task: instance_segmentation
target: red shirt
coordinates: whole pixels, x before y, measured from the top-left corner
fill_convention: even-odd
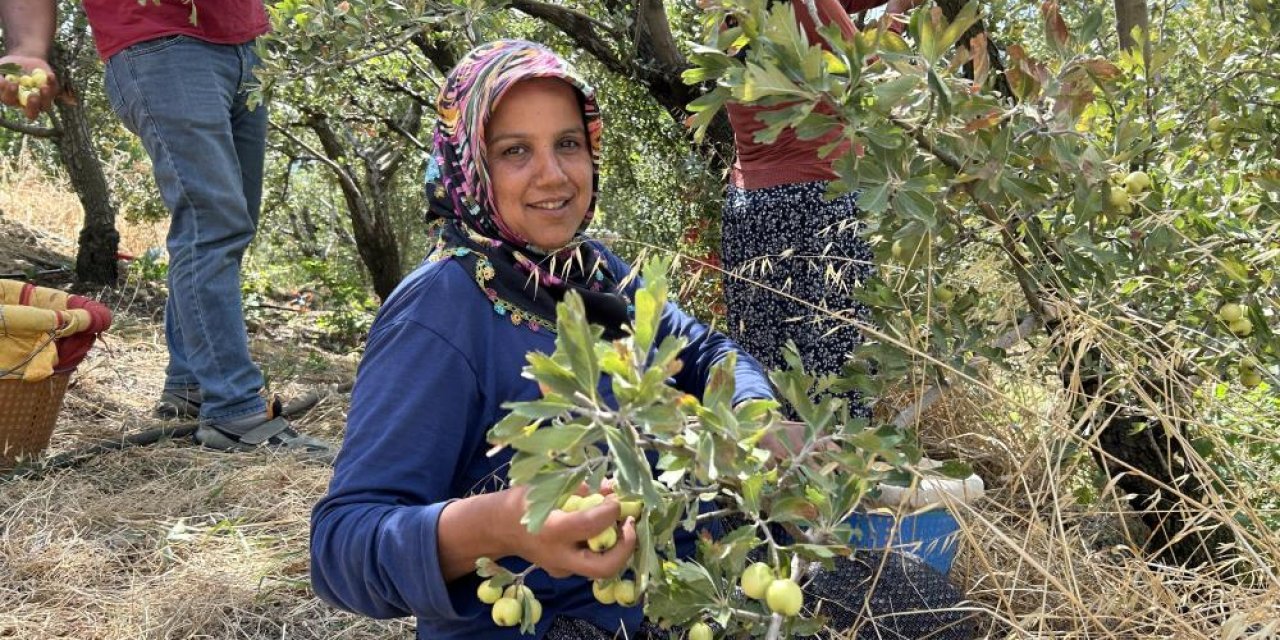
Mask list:
[[[247,42],[269,31],[270,24],[261,0],[159,0],[159,5],[153,0],[84,0],[83,5],[91,27],[100,57],[104,60],[133,44],[169,35],[184,34],[215,44],[239,44]],[[197,7],[195,25],[191,21],[193,4]]]
[[[819,156],[818,150],[841,135],[838,129],[813,140],[799,140],[793,129],[785,129],[772,144],[755,143],[754,134],[767,127],[757,119],[759,113],[783,108],[778,106],[769,107],[747,106],[731,102],[725,107],[735,135],[736,159],[731,171],[730,180],[733,185],[745,189],[759,189],[785,184],[829,180],[837,178],[831,167],[835,159],[849,152],[849,142],[844,142],[824,159]],[[814,0],[821,23],[837,25],[846,37],[851,37],[858,31],[848,15],[885,4],[888,0]],[[793,2],[798,22],[803,29],[810,43],[820,43],[825,47],[825,42],[818,33],[806,5],[799,0]],[[831,114],[833,110],[820,104],[814,113]]]

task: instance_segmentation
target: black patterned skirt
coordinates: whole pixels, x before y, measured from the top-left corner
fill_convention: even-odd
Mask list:
[[[783,368],[782,349],[788,340],[796,342],[805,370],[820,374],[838,374],[851,351],[862,342],[862,333],[847,320],[869,321],[869,312],[853,295],[876,269],[872,251],[861,235],[864,227],[852,193],[830,201],[825,200],[826,182],[810,182],[750,190],[729,186],[722,216],[722,254],[726,272],[727,334],[769,369]],[[869,415],[865,404],[853,393],[849,398],[853,415]]]

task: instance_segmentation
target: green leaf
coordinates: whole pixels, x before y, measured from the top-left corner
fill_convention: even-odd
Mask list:
[[[634,350],[643,360],[652,348],[668,295],[668,286],[666,275],[670,266],[669,259],[652,260],[645,265],[643,274],[644,286],[635,292],[635,317],[633,329]]]
[[[782,70],[774,66],[762,67],[753,62],[748,62],[742,83],[737,89],[734,96],[744,103],[753,103],[768,97],[800,97],[807,98],[811,95],[786,76]]]
[[[545,426],[524,437],[512,441],[511,446],[518,451],[544,456],[558,452],[563,452],[579,444],[582,440],[591,430],[589,426],[573,424]]]
[[[973,469],[969,464],[960,460],[948,460],[942,465],[932,470],[947,477],[957,479],[966,479],[973,475]]]
[[[578,391],[594,400],[597,394],[597,385],[600,379],[599,363],[596,359],[595,344],[598,339],[599,329],[591,326],[587,321],[582,299],[576,292],[569,291],[562,302],[557,305],[557,326],[556,353],[565,355],[578,385]]]
[[[722,359],[713,366],[702,399],[703,406],[713,411],[720,409],[728,409],[735,391],[735,375],[737,355],[735,351],[728,351]]]
[[[974,24],[978,21],[978,0],[970,0],[957,14],[955,18],[943,31],[940,37],[941,43],[944,47],[950,47],[956,44],[960,37]]]
[[[616,428],[605,428],[606,440],[613,458],[617,465],[617,477],[623,487],[631,491],[639,491],[647,504],[661,504],[661,497],[654,486],[651,470],[647,459],[636,443],[624,437],[624,430]]]
[[[948,89],[932,68],[927,70],[928,84],[932,93],[938,100],[938,107],[941,114],[945,116],[952,112],[952,102],[950,92]]]
[[[911,75],[904,75],[880,84],[876,85],[872,92],[876,99],[876,105],[878,110],[884,114],[900,105],[907,96],[912,95],[918,90],[920,77]]]
[[[551,512],[556,506],[560,498],[576,490],[586,477],[586,472],[574,468],[543,475],[534,479],[527,494],[528,508],[521,521],[532,534],[538,532]]]
[[[507,409],[513,414],[527,418],[531,421],[543,420],[556,417],[570,411],[574,408],[573,404],[561,401],[543,399],[537,401],[508,403],[504,403],[503,408]]]

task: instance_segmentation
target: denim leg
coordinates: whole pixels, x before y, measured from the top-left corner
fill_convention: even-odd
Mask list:
[[[179,387],[187,375],[194,377],[203,394],[201,422],[216,423],[265,410],[265,402],[257,395],[263,384],[261,373],[251,360],[242,308],[239,271],[244,252],[254,236],[261,189],[262,141],[255,152],[247,138],[265,129],[265,112],[246,118],[236,113],[243,111],[244,51],[240,46],[209,44],[183,35],[142,42],[115,55],[107,63],[106,84],[111,104],[127,127],[139,136],[153,163],[156,181],[172,219],[167,244],[169,255],[169,301],[166,307],[166,336],[171,340],[167,387]],[[245,178],[254,173],[252,184]]]

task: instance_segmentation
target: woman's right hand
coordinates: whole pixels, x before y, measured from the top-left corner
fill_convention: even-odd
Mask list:
[[[592,551],[586,543],[589,539],[616,525],[620,514],[620,503],[611,496],[599,505],[581,511],[567,512],[557,509],[553,510],[539,530],[532,534],[519,520],[523,514],[527,487],[510,488],[510,504],[518,506],[515,522],[515,530],[511,532],[511,549],[513,553],[538,566],[555,578],[578,575],[594,579],[603,579],[617,576],[622,572],[634,551],[637,539],[633,517],[621,524],[619,539],[613,547],[603,552]],[[586,493],[585,485],[579,493]]]

